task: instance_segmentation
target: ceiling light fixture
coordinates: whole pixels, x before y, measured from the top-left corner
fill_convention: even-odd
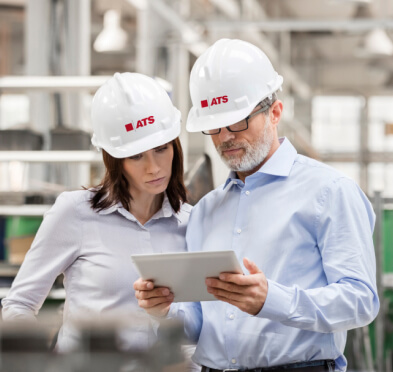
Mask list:
[[[372,56],[389,56],[393,55],[393,43],[389,37],[386,33],[384,29],[380,28],[376,28],[367,33],[364,40],[364,51],[368,54]]]
[[[120,23],[121,19],[120,12],[116,10],[108,10],[104,15],[103,29],[98,35],[94,43],[94,49],[98,52],[119,52],[124,50],[127,46],[128,36],[125,30],[122,28]]]

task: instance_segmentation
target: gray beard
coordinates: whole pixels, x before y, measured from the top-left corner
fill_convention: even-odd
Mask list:
[[[253,170],[265,160],[269,153],[273,144],[274,136],[273,131],[268,129],[271,127],[269,117],[266,117],[265,127],[264,130],[253,144],[246,142],[239,142],[231,141],[225,142],[215,148],[216,149],[224,163],[233,171],[238,172],[247,172]],[[224,157],[221,151],[233,148],[238,148],[239,144],[245,151],[244,155],[240,158],[236,157]]]

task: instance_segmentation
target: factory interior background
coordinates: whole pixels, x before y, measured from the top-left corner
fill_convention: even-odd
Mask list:
[[[46,212],[61,192],[99,183],[104,171],[101,155],[91,144],[90,108],[94,91],[116,72],[139,72],[153,77],[166,89],[174,104],[182,112],[182,129],[181,138],[185,159],[185,179],[194,204],[205,194],[225,181],[228,171],[220,160],[208,136],[186,132],[185,123],[191,104],[189,92],[189,74],[195,61],[212,43],[221,38],[238,38],[255,44],[267,54],[276,69],[284,78],[283,90],[278,97],[284,102],[284,116],[279,127],[279,135],[288,137],[300,153],[328,164],[354,179],[371,200],[377,217],[374,239],[377,261],[377,280],[381,301],[381,310],[376,320],[369,326],[349,332],[346,353],[351,371],[392,371],[393,357],[393,0],[8,0],[0,0],[0,298],[5,296]],[[47,304],[60,307],[65,297],[60,277],[48,297]]]

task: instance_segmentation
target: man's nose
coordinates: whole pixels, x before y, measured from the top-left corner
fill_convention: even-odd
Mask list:
[[[220,142],[226,142],[235,138],[235,136],[236,136],[234,132],[230,132],[226,127],[222,128],[221,129],[221,130],[219,134],[218,134]]]

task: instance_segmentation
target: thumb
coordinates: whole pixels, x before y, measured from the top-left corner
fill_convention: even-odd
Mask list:
[[[243,261],[244,265],[247,270],[248,270],[250,274],[254,274],[261,273],[261,271],[256,264],[252,261],[245,257],[244,256]]]

